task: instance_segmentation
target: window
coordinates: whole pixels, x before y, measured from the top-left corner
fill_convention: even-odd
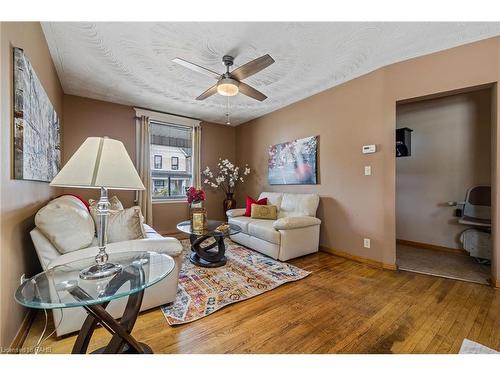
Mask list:
[[[152,197],[153,201],[165,201],[179,199],[185,199],[187,188],[193,185],[193,127],[154,121],[151,121],[151,140],[150,151],[153,156],[151,172],[152,184]],[[163,160],[170,160],[170,167],[167,163],[163,166]]]
[[[171,159],[171,169],[174,170],[178,170],[179,168],[179,158],[175,156],[172,156]]]
[[[165,187],[165,180],[161,179],[153,179],[153,187],[155,192],[158,192],[164,189]]]
[[[162,156],[160,155],[154,155],[154,169],[162,169]]]

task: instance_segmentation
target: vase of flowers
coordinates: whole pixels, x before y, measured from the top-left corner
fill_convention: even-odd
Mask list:
[[[249,175],[251,171],[247,164],[243,169],[228,160],[229,159],[220,159],[215,170],[211,170],[208,165],[202,173],[205,178],[203,183],[214,189],[219,189],[223,190],[226,196],[223,202],[224,215],[228,209],[232,209],[236,207],[236,202],[234,198],[234,193],[236,188],[239,184],[244,182],[245,177]]]
[[[191,226],[194,231],[201,233],[207,229],[207,214],[206,209],[204,206],[204,202],[206,198],[205,192],[201,189],[197,189],[194,187],[190,187],[186,192],[188,202],[190,206],[190,216]]]

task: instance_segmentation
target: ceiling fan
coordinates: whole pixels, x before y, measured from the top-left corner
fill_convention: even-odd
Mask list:
[[[234,62],[234,57],[225,54],[222,59],[223,63],[226,67],[226,73],[220,74],[208,69],[180,58],[175,58],[172,61],[187,68],[213,78],[218,81],[195,99],[197,100],[203,100],[217,93],[223,96],[235,96],[240,92],[245,95],[260,101],[266,100],[267,96],[245,83],[240,81],[257,73],[274,63],[275,61],[268,53],[245,64],[230,72],[230,68]]]

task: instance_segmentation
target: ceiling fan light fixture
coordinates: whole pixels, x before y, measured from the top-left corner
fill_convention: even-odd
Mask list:
[[[234,96],[238,94],[239,90],[238,85],[239,87],[239,82],[231,78],[224,78],[219,81],[219,82],[217,86],[217,91],[220,95],[225,96]]]

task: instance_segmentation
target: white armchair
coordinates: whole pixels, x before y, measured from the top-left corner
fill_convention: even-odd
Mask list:
[[[149,226],[143,225],[147,238],[128,241],[111,243],[107,245],[106,250],[109,254],[134,251],[153,251],[167,254],[173,257],[176,265],[172,273],[156,284],[145,290],[141,307],[142,311],[163,305],[175,301],[178,282],[178,277],[182,262],[182,246],[178,240],[174,238],[163,237]],[[98,252],[95,239],[89,247],[61,254],[39,228],[34,228],[30,233],[33,242],[41,265],[44,270],[63,264],[81,259],[95,256]],[[54,323],[57,327],[56,331],[57,337],[80,330],[87,314],[82,307],[67,308],[60,310],[53,310]],[[73,208],[77,207],[80,214],[84,217],[90,215],[84,204],[76,198],[68,195],[56,199],[61,202],[58,206],[61,211],[66,204],[71,204]],[[127,298],[120,298],[110,302],[106,310],[115,318],[121,317],[127,302]],[[77,225],[74,230],[78,230]]]
[[[318,251],[321,220],[315,217],[320,197],[316,194],[304,194],[282,193],[263,192],[258,199],[268,198],[268,203],[278,207],[278,220],[271,220],[255,219],[244,216],[245,209],[235,209],[227,211],[228,221],[241,227],[242,231],[236,235],[232,235],[231,239],[236,242],[276,259],[284,261]]]

